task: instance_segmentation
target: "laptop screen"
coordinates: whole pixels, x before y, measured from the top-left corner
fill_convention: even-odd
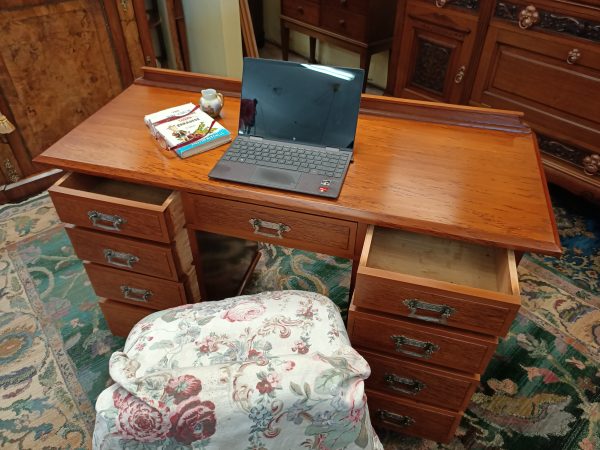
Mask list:
[[[239,130],[240,135],[258,136],[263,138],[344,149],[353,148],[364,74],[363,69],[349,68],[339,68],[319,65],[261,59],[244,58]]]

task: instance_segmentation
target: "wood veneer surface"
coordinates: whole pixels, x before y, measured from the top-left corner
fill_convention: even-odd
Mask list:
[[[228,145],[185,160],[157,148],[143,122],[144,115],[179,104],[198,101],[198,93],[149,86],[133,85],[38,157],[35,161],[71,170],[185,191],[241,200],[298,211],[433,234],[522,250],[549,253],[560,253],[560,246],[532,134],[508,132],[403,119],[387,115],[361,114],[359,118],[354,157],[339,198],[334,200],[208,179],[208,174]],[[228,96],[219,121],[235,135],[238,123],[239,99]],[[387,109],[396,100],[387,98],[382,101]],[[446,114],[453,114],[452,109],[445,108]],[[371,106],[378,101],[368,98]]]

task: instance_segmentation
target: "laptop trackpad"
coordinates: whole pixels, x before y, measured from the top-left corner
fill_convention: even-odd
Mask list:
[[[259,184],[276,187],[287,188],[294,188],[297,184],[301,174],[288,171],[266,168],[262,167],[258,167],[249,181]]]

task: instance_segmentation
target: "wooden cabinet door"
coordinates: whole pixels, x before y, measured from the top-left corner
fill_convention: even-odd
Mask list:
[[[600,49],[597,42],[529,30],[524,31],[511,24],[498,21],[490,25],[471,99],[471,104],[523,111],[528,122],[542,135],[568,140],[570,144],[600,151]],[[577,160],[585,158],[585,152],[567,152],[560,150],[560,146],[554,146],[557,157],[584,168],[583,162]]]
[[[462,99],[467,73],[470,69],[470,63],[477,27],[477,15],[447,9],[442,12],[432,4],[415,1],[410,1],[407,6],[398,62],[396,86],[394,96],[424,100],[459,103]]]
[[[101,2],[90,0],[4,0],[0,9],[0,34],[2,41],[0,48],[0,93],[9,107],[11,116],[24,145],[24,151],[30,159],[36,156],[119,93],[123,87],[107,26],[107,21]]]

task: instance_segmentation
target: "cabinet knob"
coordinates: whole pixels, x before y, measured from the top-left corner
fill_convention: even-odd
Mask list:
[[[566,60],[568,64],[575,64],[576,61],[581,57],[581,53],[579,49],[575,48],[568,52],[568,55]]]
[[[339,22],[338,22],[341,27],[345,27],[346,23],[344,19],[340,19]]]
[[[600,173],[600,155],[596,154],[586,156],[583,160],[584,173],[589,176],[593,176]]]
[[[340,4],[343,6],[346,6],[347,4],[347,0],[340,0]]]
[[[435,6],[439,8],[443,8],[447,3],[447,0],[435,0]]]
[[[520,29],[528,29],[539,21],[539,14],[536,9],[534,5],[529,5],[519,13],[519,21],[518,21]]]
[[[455,85],[456,84],[460,84],[463,80],[466,70],[466,66],[464,65],[462,65],[459,69],[454,78]]]
[[[303,14],[304,14],[304,10],[302,6],[298,6],[297,9],[298,13]]]

